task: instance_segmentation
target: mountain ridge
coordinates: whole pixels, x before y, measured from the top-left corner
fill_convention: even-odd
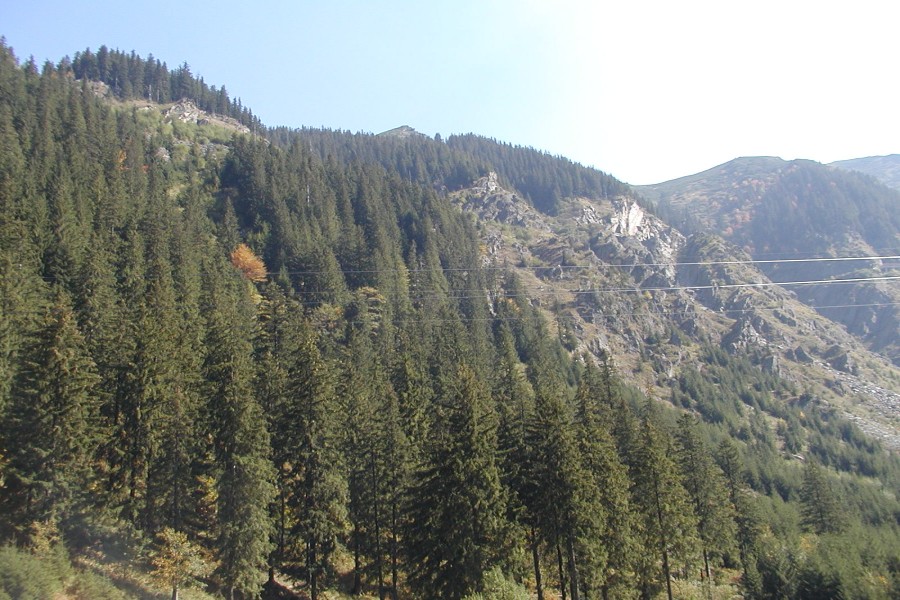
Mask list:
[[[850,297],[865,297],[870,309],[826,309],[822,312],[847,326],[851,331],[869,341],[873,349],[884,352],[897,362],[898,319],[891,308],[897,300],[896,288],[889,282],[896,262],[840,260],[844,258],[891,256],[900,245],[899,224],[894,207],[900,200],[898,193],[864,176],[808,161],[783,161],[768,158],[731,161],[697,175],[640,189],[674,220],[693,230],[712,229],[743,248],[756,259],[795,259],[795,262],[760,263],[773,280],[825,280],[835,278],[883,277],[882,282],[851,289]],[[821,286],[809,286],[798,290],[811,305],[841,305],[840,299]]]
[[[889,154],[891,155],[865,157],[836,161],[828,164],[829,166],[857,171],[871,175],[886,185],[894,189],[900,189],[900,154]]]

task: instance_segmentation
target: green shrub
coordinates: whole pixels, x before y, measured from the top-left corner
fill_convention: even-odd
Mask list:
[[[525,587],[507,578],[500,568],[496,567],[484,574],[484,590],[479,593],[471,594],[465,597],[464,600],[530,600],[531,597]]]
[[[68,587],[67,591],[70,597],[74,600],[126,600],[127,596],[110,581],[102,576],[89,571],[78,572],[73,581]]]
[[[0,598],[13,598],[17,600],[44,600],[51,598],[62,590],[62,583],[58,576],[52,572],[42,560],[31,554],[11,546],[5,546],[0,549]]]

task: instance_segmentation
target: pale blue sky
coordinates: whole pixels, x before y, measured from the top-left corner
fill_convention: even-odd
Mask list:
[[[186,61],[209,85],[224,86],[269,125],[314,126],[376,132],[407,124],[428,135],[472,132],[560,154],[635,184],[653,183],[697,172],[739,156],[767,155],[823,161],[900,152],[900,80],[897,73],[899,5],[890,1],[724,0],[619,0],[615,2],[564,0],[351,1],[201,2],[158,0],[153,2],[32,0],[28,2],[0,0],[0,32],[21,59],[52,60],[100,45],[157,57],[173,68]]]

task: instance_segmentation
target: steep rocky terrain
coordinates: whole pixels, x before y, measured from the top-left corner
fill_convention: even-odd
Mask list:
[[[866,256],[894,257],[900,244],[899,194],[862,174],[836,169],[810,161],[789,161],[767,157],[737,159],[699,174],[664,183],[639,188],[642,194],[657,205],[661,213],[687,231],[713,231],[745,250],[767,276],[777,282],[822,282],[818,285],[793,283],[788,287],[802,300],[825,316],[840,323],[874,350],[896,363],[900,362],[900,325],[897,259],[854,260]],[[840,285],[834,280],[853,280]]]
[[[500,186],[494,172],[453,195],[459,207],[479,217],[487,266],[511,266],[519,275],[528,296],[541,305],[570,349],[612,356],[630,381],[663,397],[684,368],[693,364],[707,345],[717,346],[736,356],[751,356],[759,369],[785,378],[851,417],[866,431],[883,440],[889,447],[900,448],[900,421],[897,416],[900,371],[837,323],[823,317],[800,299],[801,286],[783,286],[773,282],[748,253],[712,233],[685,235],[640,206],[632,197],[618,197],[608,202],[577,198],[567,199],[556,217],[540,213],[519,195]],[[723,194],[720,201],[736,207],[738,200]],[[819,289],[840,295],[829,288],[845,286],[822,284]]]

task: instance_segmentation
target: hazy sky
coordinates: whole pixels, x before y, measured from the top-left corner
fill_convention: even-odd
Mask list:
[[[102,45],[157,57],[173,68],[185,62],[210,85],[224,86],[269,125],[318,126],[375,133],[405,124],[429,135],[471,132],[560,154],[635,184],[654,183],[700,171],[739,156],[768,155],[829,161],[900,152],[899,4],[891,1],[721,0],[603,0],[305,1],[205,2],[158,0],[152,2],[47,0],[0,0],[0,32],[22,60],[33,54],[38,63]]]

